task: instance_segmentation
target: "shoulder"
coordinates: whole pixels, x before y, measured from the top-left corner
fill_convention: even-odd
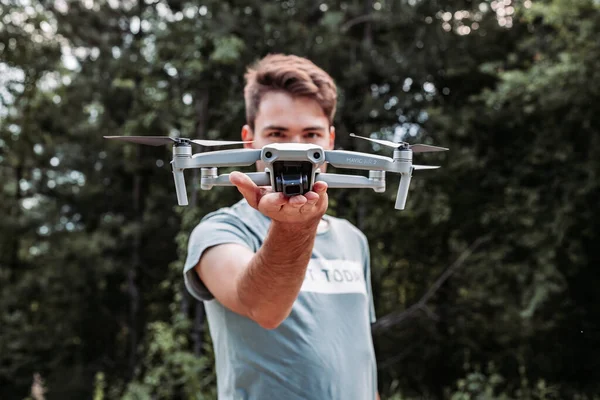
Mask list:
[[[233,237],[237,237],[249,243],[251,242],[253,248],[257,246],[256,240],[259,240],[268,225],[268,219],[258,211],[249,206],[245,200],[242,200],[237,203],[229,207],[222,208],[205,215],[192,231],[190,238],[192,242],[204,241],[208,241],[212,243],[216,241]]]
[[[242,227],[247,225],[251,226],[261,222],[262,216],[258,211],[254,209],[244,200],[241,200],[237,203],[228,207],[224,207],[209,213],[204,216],[197,225],[195,229],[202,229],[207,226],[222,224],[227,224],[235,226]]]
[[[241,200],[233,205],[228,207],[224,207],[217,210],[211,212],[207,214],[201,219],[200,224],[207,221],[215,220],[241,220],[250,216],[251,216],[253,211],[255,211],[245,200]]]
[[[356,237],[362,241],[368,242],[366,235],[357,227],[349,221],[345,219],[332,216],[326,214],[326,218],[332,228],[333,229],[339,232],[343,232],[347,235]]]

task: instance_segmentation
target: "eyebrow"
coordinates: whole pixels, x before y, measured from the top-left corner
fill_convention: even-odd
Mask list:
[[[273,125],[268,125],[262,129],[262,131],[273,130],[287,131],[290,129],[289,128],[281,126]],[[302,129],[303,132],[308,131],[325,131],[328,129],[323,126],[309,126],[311,127],[306,127]]]

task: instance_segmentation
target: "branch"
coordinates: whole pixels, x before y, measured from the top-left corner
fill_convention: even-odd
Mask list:
[[[404,310],[391,313],[379,318],[372,326],[372,333],[378,333],[399,324],[419,311],[425,312],[430,318],[435,319],[439,318],[425,305],[431,298],[450,277],[457,269],[461,267],[472,254],[481,244],[490,239],[489,235],[477,239],[460,255],[456,261],[443,272],[417,303]]]
[[[367,15],[362,15],[354,18],[346,22],[340,27],[340,32],[345,33],[352,27],[359,24],[367,22],[376,21],[381,19],[380,17],[374,14],[365,14]]]
[[[405,348],[404,350],[397,354],[389,358],[382,362],[378,363],[377,368],[379,370],[383,370],[396,363],[403,359],[406,356],[412,351],[412,348],[408,347],[410,348]]]

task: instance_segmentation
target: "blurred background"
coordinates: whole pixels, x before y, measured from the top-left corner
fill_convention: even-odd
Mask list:
[[[202,306],[183,291],[181,271],[189,232],[205,213],[241,199],[234,187],[200,191],[198,170],[187,172],[190,206],[178,208],[170,169],[171,149],[109,142],[102,135],[163,135],[213,139],[239,139],[244,119],[243,74],[248,64],[269,53],[280,52],[308,57],[331,74],[338,83],[337,148],[390,154],[388,150],[348,136],[351,132],[366,136],[450,147],[450,152],[416,155],[415,163],[441,165],[441,170],[415,172],[405,212],[394,211],[397,180],[390,174],[386,191],[332,189],[329,213],[353,221],[370,239],[377,322],[373,327],[382,399],[600,399],[600,161],[600,0],[317,0],[200,0],[0,0],[0,399],[215,399],[214,357]]]

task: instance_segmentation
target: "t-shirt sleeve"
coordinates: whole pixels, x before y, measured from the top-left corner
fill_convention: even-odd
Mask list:
[[[233,243],[243,245],[251,249],[254,248],[249,232],[243,223],[238,219],[231,216],[218,214],[207,218],[198,224],[191,234],[188,243],[188,250],[183,272],[185,286],[189,293],[195,298],[201,301],[208,301],[214,299],[213,295],[201,280],[194,268],[198,263],[202,255],[207,249],[220,244]]]

